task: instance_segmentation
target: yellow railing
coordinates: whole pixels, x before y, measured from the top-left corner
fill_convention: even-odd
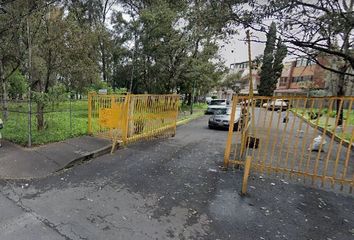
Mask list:
[[[341,191],[345,189],[351,193],[354,186],[354,155],[353,151],[354,131],[354,116],[353,105],[354,97],[337,97],[317,98],[295,97],[254,97],[252,101],[247,97],[234,97],[232,109],[233,115],[239,107],[243,113],[242,118],[236,129],[230,124],[224,159],[224,167],[228,168],[229,164],[246,165],[246,159],[250,159],[250,169],[266,174],[279,174],[283,177],[289,177],[297,180],[308,181],[313,185],[336,188]]]
[[[147,139],[162,136],[168,136],[175,135],[176,129],[176,122],[178,113],[179,95],[133,95],[129,94],[125,95],[99,95],[94,93],[90,93],[88,99],[89,105],[88,130],[90,134],[94,134],[103,137],[112,139],[113,143],[112,152],[119,141],[125,144],[141,139]]]

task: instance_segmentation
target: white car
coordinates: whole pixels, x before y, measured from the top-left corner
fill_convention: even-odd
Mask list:
[[[227,108],[227,100],[225,99],[213,99],[208,106],[207,110],[206,110],[205,114],[213,114],[217,111],[219,111]]]
[[[288,101],[281,99],[277,99],[275,100],[274,100],[270,102],[264,103],[262,106],[262,107],[270,109],[279,110],[286,110],[288,107],[289,106]]]
[[[230,122],[231,118],[231,114],[232,110],[231,108],[227,108],[220,110],[216,111],[214,115],[210,117],[208,123],[208,127],[211,129],[229,129]],[[235,114],[234,125],[233,123],[234,128],[233,128],[235,132],[238,128],[238,126],[241,122],[242,120],[241,114],[241,110],[240,108],[236,108]]]

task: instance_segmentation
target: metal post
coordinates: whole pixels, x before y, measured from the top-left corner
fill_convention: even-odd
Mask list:
[[[31,128],[32,123],[31,122],[32,109],[31,102],[32,104],[31,99],[31,90],[29,87],[28,95],[29,93],[28,99],[29,97],[28,106],[29,113],[28,116],[28,147],[31,147],[32,143],[31,138],[32,137],[31,134],[32,126]]]
[[[92,92],[88,93],[88,134],[91,135],[92,133],[92,93],[90,93]]]
[[[231,151],[232,139],[234,128],[235,115],[237,106],[237,100],[238,102],[237,96],[234,96],[232,102],[232,108],[231,115],[230,119],[228,136],[226,146],[224,157],[224,159],[223,170],[227,170],[229,164],[229,160]]]
[[[70,118],[70,134],[72,137],[72,105],[71,98],[71,94],[70,92],[69,100],[69,104]]]
[[[245,166],[242,185],[241,195],[245,195],[247,191],[248,181],[249,174],[251,165],[252,158],[251,156],[247,156],[245,164]]]

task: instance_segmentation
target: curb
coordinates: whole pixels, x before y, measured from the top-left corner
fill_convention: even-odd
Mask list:
[[[0,176],[0,181],[8,181],[6,180],[13,181],[11,180],[20,181],[27,181],[37,179],[42,179],[51,175],[54,174],[64,171],[76,165],[80,165],[88,161],[103,155],[110,153],[112,146],[113,145],[109,144],[99,149],[83,154],[83,155],[72,160],[64,166],[60,168],[59,169],[41,176],[33,177],[16,177]]]
[[[88,152],[79,157],[74,159],[61,168],[55,171],[54,173],[57,172],[70,168],[76,165],[79,165],[85,162],[90,160],[107,154],[111,152],[112,145],[110,144],[98,149],[91,152]]]

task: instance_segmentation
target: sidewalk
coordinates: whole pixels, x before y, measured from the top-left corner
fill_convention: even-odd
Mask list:
[[[27,149],[6,141],[3,142],[3,146],[0,150],[0,179],[27,179],[43,177],[66,167],[75,162],[83,161],[109,152],[111,149],[111,141],[88,136],[83,136],[56,143],[48,144],[43,146]]]

